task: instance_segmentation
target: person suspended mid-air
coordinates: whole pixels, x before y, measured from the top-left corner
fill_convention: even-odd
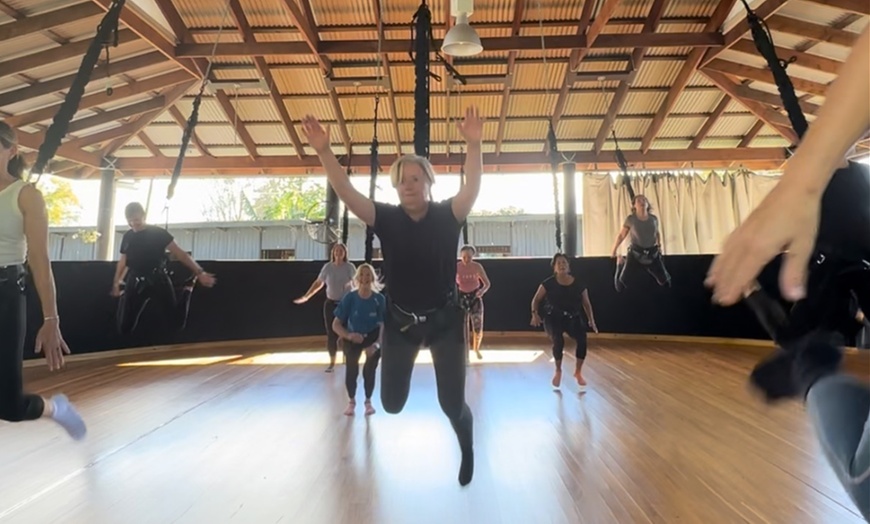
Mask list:
[[[359,363],[362,353],[366,352],[366,360],[363,371],[365,398],[365,414],[370,415],[375,413],[371,400],[374,391],[377,367],[380,355],[386,306],[385,298],[380,293],[383,286],[378,280],[374,268],[369,264],[361,264],[357,270],[353,280],[353,290],[344,296],[335,310],[332,329],[342,340],[346,363],[346,385],[349,403],[344,415],[353,416],[356,405],[355,397],[359,372]]]
[[[143,312],[152,299],[157,300],[172,330],[181,330],[186,326],[192,293],[196,283],[211,288],[216,282],[214,275],[205,272],[194,259],[175,242],[173,236],[165,229],[146,223],[146,214],[142,205],[136,201],[125,206],[125,216],[131,229],[124,234],[120,248],[121,255],[116,268],[111,295],[119,298],[117,317],[118,330],[122,334],[129,334],[135,329]],[[184,282],[180,294],[177,293],[168,268],[167,250],[194,274]]]
[[[473,444],[473,416],[465,400],[466,356],[464,313],[458,303],[456,284],[456,250],[462,223],[471,211],[479,192],[482,169],[481,139],[483,126],[478,110],[469,108],[458,128],[466,143],[466,180],[454,197],[437,203],[432,198],[431,187],[435,180],[434,171],[428,159],[414,155],[399,157],[390,168],[391,181],[398,194],[400,205],[374,202],[355,189],[331,149],[329,134],[312,115],[303,119],[303,131],[325,167],[329,183],[351,212],[372,228],[380,241],[386,287],[387,303],[381,361],[381,401],[387,413],[400,413],[407,402],[416,357],[424,344],[430,348],[436,376],[439,404],[455,430],[462,456],[458,479],[463,487],[472,481],[474,467]]]
[[[643,195],[636,195],[633,201],[633,212],[626,219],[614,243],[611,256],[618,259],[614,280],[615,289],[619,292],[626,288],[626,279],[631,277],[641,266],[645,267],[647,272],[652,275],[660,286],[671,286],[671,277],[666,268],[663,260],[664,250],[662,243],[658,217],[650,212],[651,206],[647,198]],[[625,238],[631,236],[627,257],[617,253]]]
[[[330,361],[329,365],[325,371],[331,373],[335,366],[338,347],[338,336],[333,329],[334,313],[339,303],[350,290],[356,269],[354,265],[348,261],[347,247],[341,243],[335,243],[331,250],[330,261],[323,266],[319,274],[304,295],[294,300],[295,304],[302,304],[308,301],[324,287],[326,288],[326,297],[323,307],[323,314],[327,337],[327,349]]]
[[[472,348],[478,359],[483,359],[480,351],[483,335],[483,327],[484,313],[483,296],[489,289],[491,284],[484,268],[481,264],[473,260],[476,250],[472,245],[465,245],[460,250],[460,259],[457,264],[457,275],[456,280],[459,293],[459,302],[466,314],[467,338],[471,343]]]
[[[598,332],[590,299],[586,286],[571,273],[569,259],[563,254],[559,253],[554,256],[550,264],[554,273],[540,284],[531,302],[531,325],[535,327],[543,326],[552,343],[552,351],[556,369],[552,382],[554,388],[560,387],[565,333],[576,341],[575,355],[576,359],[574,376],[581,391],[585,389],[587,383],[582,374],[582,369],[587,353],[587,327],[593,331]]]

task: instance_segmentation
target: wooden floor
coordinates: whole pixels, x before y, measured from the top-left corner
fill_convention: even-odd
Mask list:
[[[591,345],[586,374],[591,388],[581,396],[569,379],[559,394],[550,388],[551,364],[546,353],[527,363],[529,352],[545,347],[518,343],[487,353],[485,362],[470,367],[466,392],[476,419],[476,476],[464,490],[456,481],[459,453],[450,427],[437,405],[432,365],[418,364],[408,404],[403,414],[345,417],[344,368],[325,375],[322,364],[281,363],[280,354],[264,365],[230,360],[204,365],[123,367],[118,364],[197,356],[257,356],[270,350],[243,347],[72,363],[65,372],[50,377],[42,368],[27,369],[28,386],[43,393],[65,391],[80,407],[89,424],[89,439],[76,444],[49,421],[0,427],[0,522],[35,524],[64,523],[100,524],[179,523],[407,524],[680,523],[863,523],[822,457],[804,413],[798,404],[768,409],[748,394],[744,378],[758,354],[735,348],[664,343],[598,341]],[[511,355],[519,362],[495,364],[497,357]]]

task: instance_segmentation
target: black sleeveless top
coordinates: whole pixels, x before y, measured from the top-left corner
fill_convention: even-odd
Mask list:
[[[586,290],[586,286],[575,275],[573,284],[567,285],[562,285],[557,281],[555,276],[550,276],[541,283],[546,292],[544,311],[551,310],[555,313],[566,313],[574,315],[583,313],[583,300],[582,293]]]

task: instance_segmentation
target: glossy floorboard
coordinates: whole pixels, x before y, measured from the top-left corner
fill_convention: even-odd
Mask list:
[[[77,402],[89,424],[89,438],[74,444],[51,423],[0,424],[0,522],[35,524],[244,523],[340,524],[507,523],[723,523],[863,523],[822,457],[800,405],[767,408],[755,401],[745,389],[745,377],[757,354],[729,347],[606,341],[593,343],[586,368],[589,390],[579,395],[567,372],[560,394],[550,388],[552,365],[546,353],[528,363],[528,353],[509,353],[522,362],[495,364],[503,350],[544,350],[527,344],[495,349],[469,368],[467,392],[476,420],[476,474],[473,483],[463,490],[456,481],[459,453],[450,427],[437,405],[432,365],[420,362],[415,372],[410,400],[403,414],[345,417],[344,368],[325,375],[322,364],[238,364],[231,360],[207,365],[120,367],[144,357],[74,363],[54,377],[39,368],[26,371],[29,387],[42,392],[64,391]],[[270,351],[240,348],[146,357],[150,360],[221,354],[251,356]]]

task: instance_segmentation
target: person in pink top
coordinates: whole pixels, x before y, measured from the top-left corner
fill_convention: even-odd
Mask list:
[[[483,319],[484,309],[482,299],[483,295],[487,292],[491,284],[485,271],[481,264],[473,260],[476,250],[472,245],[464,245],[460,251],[460,259],[457,264],[456,280],[459,293],[459,303],[466,313],[466,326],[468,338],[472,343],[472,348],[478,359],[482,359],[480,348],[483,336]]]

